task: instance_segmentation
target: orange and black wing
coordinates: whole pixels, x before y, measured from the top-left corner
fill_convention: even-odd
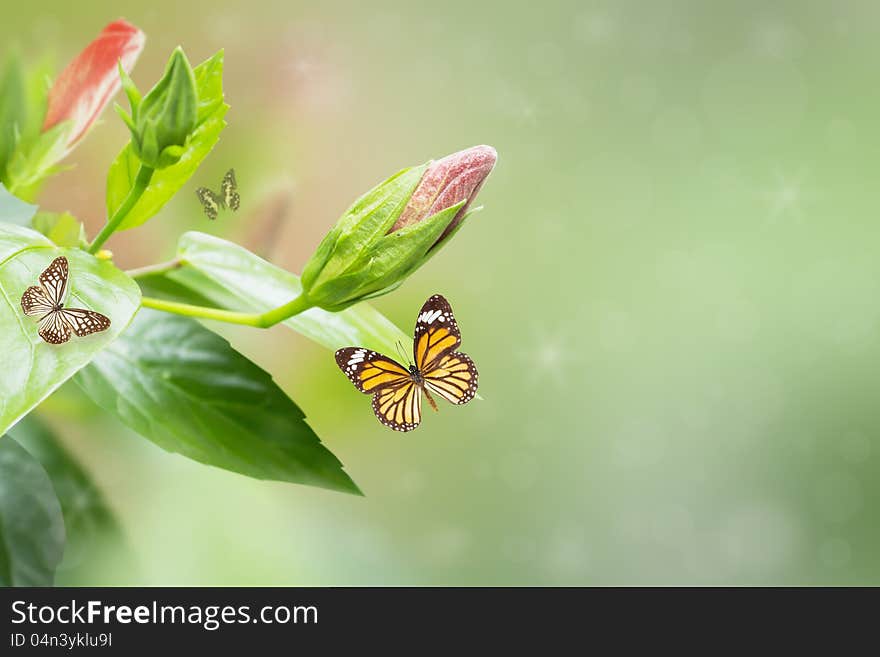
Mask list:
[[[381,423],[397,431],[408,432],[419,426],[421,419],[421,389],[412,379],[402,384],[388,386],[380,390],[373,395],[372,406],[374,412]]]
[[[442,295],[433,295],[426,302],[419,313],[415,327],[413,351],[415,363],[420,372],[424,373],[434,368],[441,359],[455,350],[461,343],[461,335],[449,303]]]
[[[412,380],[410,372],[397,362],[377,352],[357,347],[348,347],[336,351],[336,362],[339,367],[359,390],[366,394],[372,394],[384,387],[392,385],[400,385]]]
[[[478,385],[478,372],[471,358],[462,352],[453,352],[444,356],[429,369],[422,373],[425,387],[432,392],[434,392],[454,404],[465,404],[475,397]]]
[[[336,363],[361,392],[373,395],[372,407],[379,421],[395,430],[402,431],[409,431],[417,427],[421,418],[421,391],[412,378],[411,373],[397,362],[378,353],[364,348],[350,347],[336,351]]]

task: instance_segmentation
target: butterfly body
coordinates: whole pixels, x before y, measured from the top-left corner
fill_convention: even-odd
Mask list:
[[[347,347],[336,352],[337,365],[360,391],[373,396],[372,408],[381,423],[397,431],[412,431],[421,422],[421,398],[423,393],[435,411],[437,407],[431,392],[455,404],[465,404],[475,396],[478,384],[478,372],[470,357],[456,350],[461,342],[461,336],[448,301],[440,295],[434,295],[426,301],[418,317],[415,328],[413,350],[414,362],[405,367],[396,361],[377,352],[358,347]]]
[[[414,364],[410,364],[409,369],[410,375],[414,384],[420,388],[420,390],[425,396],[434,411],[437,412],[438,410],[436,403],[430,395],[429,390],[425,384],[425,380],[420,370]]]
[[[111,324],[110,319],[98,312],[79,308],[65,308],[64,304],[69,288],[69,264],[67,258],[61,256],[52,261],[47,269],[39,275],[39,285],[27,288],[21,298],[21,305],[24,313],[29,316],[38,318],[39,324],[38,333],[45,342],[52,344],[62,344],[68,341],[72,335],[82,337],[108,329]]]
[[[206,187],[201,187],[196,190],[196,194],[200,201],[208,218],[212,220],[216,220],[220,210],[229,208],[234,211],[238,210],[240,206],[240,196],[238,192],[234,169],[230,169],[225,175],[221,183],[221,189],[219,194]]]

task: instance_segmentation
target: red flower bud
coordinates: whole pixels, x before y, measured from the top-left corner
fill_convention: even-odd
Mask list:
[[[59,75],[49,92],[47,113],[43,126],[44,132],[62,121],[73,121],[67,145],[69,150],[82,138],[120,88],[121,84],[117,66],[121,59],[123,69],[130,72],[144,46],[145,34],[137,28],[124,20],[118,20],[106,26],[99,36],[88,45]]]
[[[389,232],[393,232],[426,219],[462,201],[467,201],[457,213],[438,240],[437,245],[458,226],[495,164],[497,159],[497,151],[490,146],[482,145],[472,147],[449,155],[439,160],[431,162],[407,205]]]

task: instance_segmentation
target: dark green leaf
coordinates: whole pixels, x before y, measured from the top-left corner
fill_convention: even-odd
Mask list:
[[[76,567],[91,555],[99,555],[109,543],[121,543],[122,533],[115,517],[108,507],[102,495],[89,476],[69,453],[48,427],[31,413],[10,430],[9,434],[40,462],[50,479],[61,505],[67,537],[67,542],[62,563],[58,570],[66,571]]]
[[[8,435],[0,438],[0,586],[51,586],[64,550],[65,532],[62,510],[49,477],[38,462],[25,449]]]
[[[228,342],[193,320],[143,309],[126,333],[74,379],[93,400],[127,425],[168,451],[179,453],[199,462],[257,478],[301,483],[351,493],[360,493],[335,456],[325,448],[305,420],[303,412],[276,385],[270,375],[232,349]]]

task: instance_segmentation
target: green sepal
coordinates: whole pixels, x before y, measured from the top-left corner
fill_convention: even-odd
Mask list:
[[[310,297],[318,306],[328,310],[337,311],[365,299],[377,296],[379,292],[392,290],[421,265],[427,251],[436,241],[453,219],[463,202],[438,213],[427,219],[384,236],[359,257],[348,272],[309,291]]]
[[[135,126],[132,137],[135,152],[143,163],[153,169],[164,169],[179,162],[182,149],[198,125],[199,106],[198,93],[195,75],[182,49],[178,47],[172,53],[163,76],[155,86],[140,100],[137,95],[129,96],[132,107],[132,120]],[[138,94],[131,83],[125,93]],[[171,151],[168,147],[178,147]]]
[[[427,164],[401,170],[359,198],[344,214],[319,246],[315,254],[304,269],[302,278],[304,289],[309,290],[350,271],[355,262],[372,243],[388,232],[402,212],[423,175]]]
[[[134,136],[136,128],[133,118],[124,109],[124,108],[117,103],[114,103],[114,109],[126,125],[132,134]]]

